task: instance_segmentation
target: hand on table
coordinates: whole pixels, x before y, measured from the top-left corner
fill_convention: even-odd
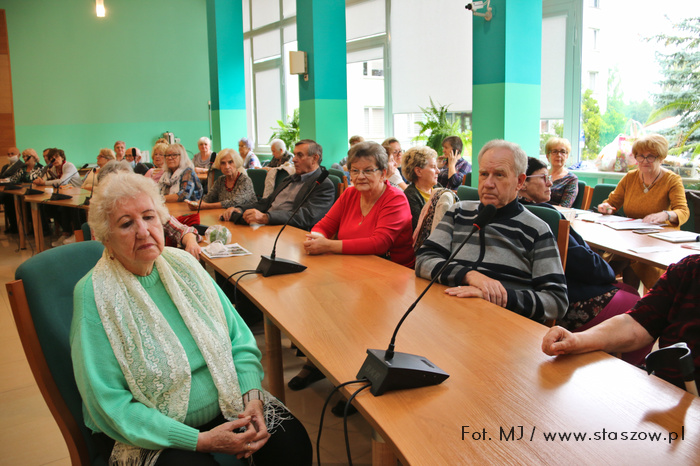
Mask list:
[[[265,213],[263,213],[256,209],[247,209],[243,214],[243,219],[249,224],[269,224],[269,216]]]
[[[552,356],[567,354],[575,351],[577,344],[577,335],[559,326],[551,327],[543,338],[542,345],[542,351],[546,354]]]
[[[228,221],[229,221],[233,213],[241,213],[240,209],[236,207],[231,207],[227,209],[226,209],[222,216],[221,216],[223,220]]]
[[[465,283],[481,290],[483,299],[500,306],[505,307],[507,303],[507,292],[501,283],[497,280],[492,279],[481,273],[471,270],[465,277]]]
[[[601,203],[598,207],[598,212],[603,214],[606,215],[612,215],[618,209],[614,207],[607,203]]]
[[[330,240],[321,235],[317,234],[307,234],[303,246],[307,254],[312,255],[325,254],[323,253],[332,252],[331,247],[332,244]]]
[[[644,217],[643,221],[646,223],[654,223],[661,224],[665,223],[670,220],[669,215],[668,216],[666,212],[656,212],[658,213],[653,213],[648,215]]]

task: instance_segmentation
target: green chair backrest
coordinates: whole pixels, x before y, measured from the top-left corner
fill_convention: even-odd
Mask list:
[[[289,174],[286,170],[282,169],[278,169],[277,172],[275,180],[275,188],[285,179],[289,176]]]
[[[329,174],[338,177],[338,179],[342,181],[343,177],[346,176],[344,171],[342,170],[335,169],[331,168],[326,169],[328,170]]]
[[[84,424],[82,412],[82,401],[74,378],[69,335],[73,311],[73,290],[77,282],[94,266],[101,256],[104,248],[101,242],[93,241],[85,241],[65,245],[42,252],[22,263],[15,272],[15,279],[22,279],[31,314],[44,356],[61,395],[81,430],[87,444],[92,462],[99,458],[99,454],[92,441],[92,433]]]
[[[576,209],[580,209],[582,205],[583,198],[585,191],[585,187],[588,185],[583,181],[579,180],[578,183],[578,192],[573,204],[572,207]]]
[[[474,201],[479,200],[478,188],[470,186],[462,185],[457,188],[457,197],[462,201]]]
[[[253,184],[254,190],[259,199],[263,197],[265,185],[265,180],[267,173],[267,171],[263,169],[247,169],[247,173],[251,180]]]
[[[607,199],[610,193],[615,189],[617,185],[615,184],[600,183],[594,187],[592,196],[591,201],[591,209],[594,209],[600,204]]]
[[[91,230],[88,223],[86,222],[81,225],[81,229],[83,233],[83,239],[84,241],[88,241],[92,240],[92,237]]]
[[[559,220],[564,218],[557,210],[545,207],[533,205],[525,205],[524,207],[530,211],[548,224],[556,241],[558,238],[559,224]]]
[[[686,198],[688,205],[690,216],[687,222],[681,226],[681,230],[700,233],[700,191],[694,191],[686,190]]]
[[[332,174],[329,174],[327,179],[331,180],[334,186],[334,199],[337,200],[338,196],[338,187],[341,183],[341,179],[337,176]]]

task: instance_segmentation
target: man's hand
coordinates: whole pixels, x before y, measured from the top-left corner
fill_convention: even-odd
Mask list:
[[[243,214],[243,218],[246,223],[251,224],[269,224],[269,216],[265,213],[263,213],[256,209],[247,209]]]
[[[223,220],[228,221],[229,221],[233,213],[241,213],[240,209],[236,207],[231,207],[227,209],[226,209],[224,213],[222,215]]]

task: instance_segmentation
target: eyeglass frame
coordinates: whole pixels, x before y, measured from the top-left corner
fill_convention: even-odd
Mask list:
[[[362,174],[366,177],[370,176],[376,172],[382,170],[379,168],[374,168],[370,169],[366,169],[362,170],[354,169],[350,169],[349,172],[352,177],[356,177]]]
[[[568,155],[569,153],[569,151],[565,149],[552,149],[547,153],[550,154],[555,154]]]
[[[172,158],[181,157],[181,154],[177,153],[178,154],[166,154],[162,156],[165,158]]]
[[[552,177],[552,175],[538,174],[540,175],[529,175],[525,178],[537,178],[542,177],[544,180],[546,184],[548,182],[552,183],[553,182]]]
[[[654,163],[659,157],[655,155],[650,155],[636,154],[638,155],[634,155],[635,160],[639,163],[646,161],[646,162],[650,163]]]

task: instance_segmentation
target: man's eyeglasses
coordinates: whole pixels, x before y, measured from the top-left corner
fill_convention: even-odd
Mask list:
[[[180,154],[167,154],[166,153],[165,158],[175,158],[180,157]]]
[[[565,149],[554,149],[549,151],[550,154],[556,154],[567,155],[568,153],[569,152]]]
[[[375,172],[379,171],[379,168],[373,168],[371,169],[366,169],[362,170],[354,169],[349,170],[351,176],[356,177],[362,174],[367,177],[371,176]]]
[[[545,183],[550,182],[551,184],[552,180],[552,176],[550,175],[546,175],[542,174],[540,175],[531,175],[526,177],[529,178],[539,178],[541,177]]]
[[[641,154],[639,154],[634,156],[635,159],[640,163],[645,161],[649,163],[653,163],[657,158],[657,156],[653,155],[649,155],[645,156]]]

